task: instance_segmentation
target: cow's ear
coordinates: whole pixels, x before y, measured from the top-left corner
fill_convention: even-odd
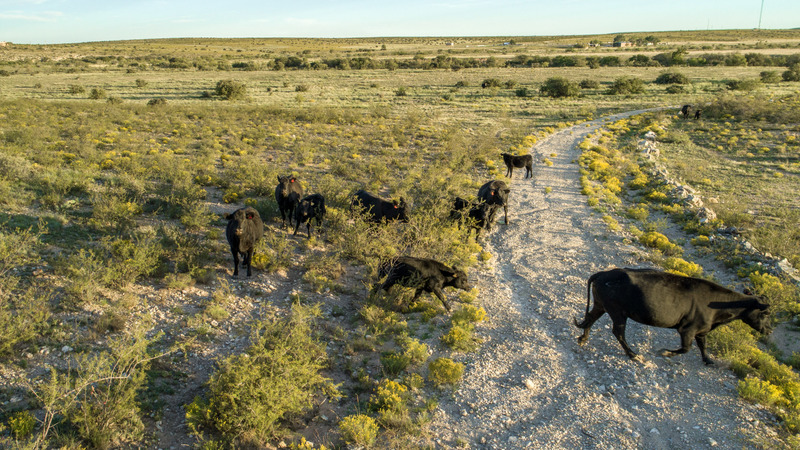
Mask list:
[[[251,212],[249,213],[247,213],[246,216],[247,219],[252,219],[254,218],[254,214]]]
[[[507,194],[510,193],[511,190],[509,189],[504,189],[503,192]]]
[[[291,183],[294,183],[296,180],[295,176],[294,178],[293,176],[290,180]]]
[[[492,196],[496,195],[495,194],[495,191],[491,191],[490,194]]]
[[[229,213],[224,216],[226,220],[232,220],[234,216],[232,216],[234,215]]]
[[[280,184],[282,181],[281,176],[277,176],[277,179]]]

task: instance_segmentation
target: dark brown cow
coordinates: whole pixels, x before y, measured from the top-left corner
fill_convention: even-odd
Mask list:
[[[410,207],[401,196],[399,201],[395,200],[390,201],[384,200],[363,190],[357,190],[351,199],[351,212],[361,208],[366,214],[367,219],[373,222],[380,223],[386,221],[398,220],[402,222],[409,222]]]
[[[508,224],[507,210],[508,206],[508,197],[510,190],[504,181],[500,180],[493,180],[482,185],[478,192],[478,196],[479,200],[489,205],[493,205],[502,206],[504,210],[505,224]],[[491,228],[497,208],[493,208],[490,212],[487,225],[487,230]]]
[[[283,227],[285,226],[287,217],[291,226],[294,215],[294,211],[297,204],[301,199],[303,192],[303,188],[294,176],[278,176],[279,183],[276,187],[275,192],[275,197],[281,214]]]
[[[379,274],[381,278],[386,276],[386,280],[382,284],[374,286],[373,291],[388,290],[396,284],[416,289],[414,300],[424,292],[433,293],[442,303],[449,312],[450,307],[441,289],[448,286],[468,291],[472,288],[468,282],[466,273],[456,268],[452,268],[440,262],[434,260],[407,256],[401,256],[380,266]]]
[[[657,327],[676,329],[681,337],[681,347],[676,350],[661,349],[661,356],[672,356],[685,353],[690,349],[693,338],[697,343],[703,360],[706,364],[714,364],[706,353],[705,338],[708,332],[723,324],[739,319],[759,332],[767,334],[772,330],[768,310],[769,306],[753,296],[739,293],[703,279],[682,276],[652,269],[617,268],[607,271],[599,272],[589,277],[587,284],[587,303],[585,319],[580,323],[575,319],[575,325],[584,331],[577,341],[582,345],[586,343],[591,325],[607,311],[613,323],[612,332],[630,359],[640,359],[627,343],[625,337],[626,322],[628,318],[640,323]],[[595,306],[588,310],[593,296]]]
[[[513,168],[526,168],[525,178],[532,177],[532,169],[533,159],[531,155],[513,155],[506,153],[501,153],[501,155],[507,168],[506,177],[513,178]]]
[[[237,278],[239,271],[239,255],[243,256],[243,264],[246,266],[248,278],[252,275],[251,268],[251,262],[255,246],[263,234],[263,223],[257,210],[251,207],[245,207],[225,216],[228,221],[226,228],[226,237],[232,253],[234,261],[234,269],[233,276]]]

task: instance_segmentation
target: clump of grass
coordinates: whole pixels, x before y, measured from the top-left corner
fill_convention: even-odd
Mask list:
[[[650,248],[656,249],[667,255],[678,255],[682,254],[682,250],[680,246],[674,244],[664,235],[658,232],[651,231],[643,234],[639,239],[641,243]]]
[[[428,380],[436,386],[455,385],[461,378],[464,369],[464,365],[445,357],[440,357],[428,364]]]
[[[378,435],[379,428],[376,422],[372,417],[362,414],[346,416],[338,425],[339,431],[344,442],[349,445],[353,444],[369,448],[375,443]]]

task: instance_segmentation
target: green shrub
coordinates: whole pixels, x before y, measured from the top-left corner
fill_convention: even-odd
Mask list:
[[[666,93],[671,94],[679,94],[684,93],[686,92],[686,88],[682,85],[670,85],[665,89]]]
[[[703,271],[702,267],[698,264],[686,261],[679,257],[668,257],[662,263],[665,268],[670,272],[691,277],[697,277],[701,275]]]
[[[221,362],[208,383],[208,400],[197,399],[187,407],[187,420],[195,432],[204,427],[215,429],[230,441],[244,433],[265,440],[275,436],[281,420],[292,414],[298,414],[312,407],[319,394],[338,396],[336,389],[320,372],[327,365],[324,345],[314,338],[311,327],[311,317],[320,315],[318,309],[294,304],[289,318],[283,320],[263,321],[255,324],[251,337],[251,345],[244,354],[230,356]]]
[[[410,365],[414,366],[418,366],[424,363],[429,357],[430,350],[428,345],[413,338],[409,338],[401,343],[405,356],[409,362]]]
[[[730,80],[726,82],[726,86],[728,90],[751,91],[761,87],[762,83],[760,79],[745,79],[741,80]]]
[[[116,448],[127,447],[143,438],[144,428],[137,396],[146,383],[146,372],[154,356],[148,353],[148,349],[160,336],[149,339],[145,338],[146,327],[140,323],[132,329],[129,335],[109,340],[109,350],[95,351],[90,355],[76,354],[71,370],[63,373],[51,368],[50,377],[40,383],[32,383],[29,387],[41,405],[43,412],[41,438],[46,439],[59,417],[64,419],[63,426],[95,448]]]
[[[690,82],[687,76],[681,73],[677,72],[666,72],[661,74],[656,78],[655,83],[658,84],[689,84]]]
[[[452,313],[451,318],[452,323],[461,324],[468,324],[480,322],[484,320],[486,316],[486,311],[481,307],[477,307],[467,304]]]
[[[167,104],[167,100],[163,98],[154,98],[149,100],[148,99],[147,105],[153,107],[161,107],[166,105]]]
[[[481,85],[482,88],[497,88],[501,87],[502,83],[499,79],[493,78],[484,79]]]
[[[448,358],[440,357],[428,364],[428,380],[436,386],[449,385],[455,385],[460,379],[463,373],[464,365],[460,363],[457,363]]]
[[[380,356],[380,361],[387,376],[395,377],[405,370],[408,366],[410,362],[409,358],[405,353],[390,352],[386,352]]]
[[[142,79],[136,79],[135,82],[136,87],[139,88],[143,88],[147,86],[148,84],[148,82],[146,80]]]
[[[85,93],[85,87],[80,85],[70,85],[69,89],[69,93],[74,95],[81,94]]]
[[[221,80],[217,82],[215,89],[215,94],[228,100],[239,100],[244,99],[247,95],[247,89],[244,83],[232,80]]]
[[[751,401],[764,405],[773,406],[781,402],[781,393],[779,388],[773,385],[768,381],[749,376],[743,380],[740,380],[738,384],[738,391],[740,396],[745,399]]]
[[[395,95],[399,97],[407,96],[408,94],[407,88],[403,86],[401,86],[395,90]]]
[[[107,94],[105,90],[101,88],[92,88],[91,92],[90,90],[89,98],[92,99],[98,100],[99,99],[105,99],[107,98]]]
[[[441,341],[450,348],[456,351],[469,352],[477,349],[478,343],[473,336],[473,331],[474,327],[470,324],[456,324],[454,323],[448,332],[441,337]]]
[[[585,89],[597,89],[600,87],[600,83],[598,81],[589,79],[585,79],[581,81],[580,80],[579,86],[580,88]]]
[[[760,74],[760,81],[763,83],[775,83],[780,82],[781,78],[777,71],[761,71]]]
[[[792,65],[788,69],[782,73],[782,79],[785,81],[800,81],[800,63],[796,63]]]
[[[540,88],[540,93],[546,96],[555,98],[579,96],[580,92],[580,87],[575,83],[563,77],[551,77],[546,80]]]
[[[531,95],[528,88],[524,87],[520,87],[515,90],[515,96],[523,98],[528,97]]]
[[[373,418],[363,414],[351,415],[346,417],[340,422],[338,427],[343,441],[347,444],[354,444],[358,446],[369,447],[373,445],[376,441],[379,429],[377,424]]]
[[[664,235],[655,231],[651,231],[643,234],[639,239],[641,243],[650,248],[658,249],[665,254],[670,255],[682,254],[682,249],[678,246],[670,242],[668,238]]]
[[[615,80],[609,89],[608,93],[613,95],[628,94],[636,94],[644,92],[644,82],[638,78],[628,76],[624,76]]]
[[[17,440],[24,439],[31,435],[37,422],[35,417],[28,411],[18,411],[9,418],[8,423],[12,433]]]

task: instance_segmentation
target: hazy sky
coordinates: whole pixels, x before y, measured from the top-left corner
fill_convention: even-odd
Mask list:
[[[614,33],[618,32],[758,28],[762,0],[610,0],[601,1],[579,0],[284,0],[232,0],[215,2],[203,0],[0,0],[0,41],[37,44],[176,37],[373,37],[396,36],[516,36]],[[762,28],[800,28],[800,0],[764,0]]]

